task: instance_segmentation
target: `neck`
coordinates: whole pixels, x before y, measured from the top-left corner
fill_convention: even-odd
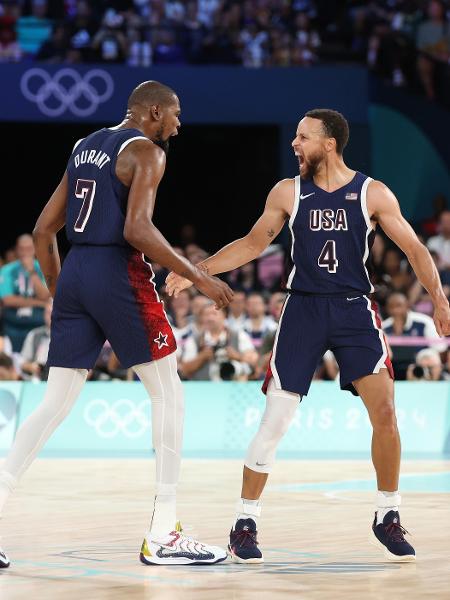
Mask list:
[[[349,183],[355,174],[355,171],[347,167],[344,162],[342,156],[335,154],[326,158],[324,162],[319,167],[317,172],[314,176],[314,183],[327,191],[333,191]]]

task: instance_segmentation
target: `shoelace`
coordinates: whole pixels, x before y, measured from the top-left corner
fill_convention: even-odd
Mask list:
[[[235,537],[235,541],[242,547],[254,545],[258,545],[256,538],[256,532],[251,531],[246,529],[239,531],[238,533],[234,532]]]
[[[386,526],[386,532],[389,537],[395,542],[405,542],[404,535],[410,533],[398,523],[393,522]]]

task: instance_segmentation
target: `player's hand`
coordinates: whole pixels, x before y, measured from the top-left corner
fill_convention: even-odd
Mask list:
[[[177,274],[171,271],[166,278],[166,290],[169,296],[177,297],[180,292],[185,289],[193,285],[192,281]]]
[[[234,294],[230,287],[227,284],[216,277],[204,274],[200,277],[199,277],[195,284],[198,290],[214,301],[217,309],[225,308],[231,301]]]
[[[450,307],[447,301],[447,303],[437,307],[435,307],[434,315],[433,317],[437,332],[439,336],[446,336],[450,335]]]

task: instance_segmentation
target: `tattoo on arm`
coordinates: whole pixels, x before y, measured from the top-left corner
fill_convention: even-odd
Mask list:
[[[207,266],[208,265],[206,265],[202,263],[198,263],[197,265],[196,263],[196,267],[203,272],[208,275],[209,274],[209,270]]]
[[[49,254],[52,255],[54,251],[53,244],[52,242],[50,245],[49,243],[48,250]]]
[[[267,232],[268,237],[271,238],[273,237],[275,233],[273,229],[269,229]]]

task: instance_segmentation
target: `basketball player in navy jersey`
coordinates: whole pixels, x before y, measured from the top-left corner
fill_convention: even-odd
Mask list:
[[[259,500],[275,458],[276,447],[292,420],[300,399],[307,394],[318,361],[328,349],[332,350],[339,365],[341,387],[361,397],[367,409],[373,429],[372,456],[378,483],[377,507],[370,540],[382,548],[387,558],[396,561],[415,561],[415,551],[405,539],[399,516],[400,495],[398,489],[400,462],[400,442],[395,415],[393,373],[376,306],[370,299],[373,288],[369,278],[367,264],[376,226],[380,226],[405,253],[419,280],[428,291],[434,303],[434,321],[439,335],[450,335],[450,313],[448,301],[442,289],[439,276],[431,256],[402,215],[396,197],[385,185],[349,168],[344,162],[342,154],[349,135],[347,120],[334,110],[316,109],[306,113],[299,123],[292,146],[300,164],[300,176],[278,182],[268,196],[263,214],[246,236],[231,243],[200,265],[211,274],[232,270],[256,258],[272,241],[288,219],[292,237],[292,258],[294,265],[288,280],[288,293],[276,335],[272,356],[263,389],[266,393],[266,409],[259,429],[249,448],[244,465],[242,494],[237,507],[236,519],[230,534],[229,553],[235,562],[256,563],[264,560],[257,546],[256,522],[261,510]],[[169,294],[176,293],[192,284],[171,272],[167,279]]]
[[[179,474],[184,412],[183,390],[177,371],[175,338],[153,283],[153,271],[146,257],[187,278],[202,292],[214,300],[218,308],[226,306],[233,296],[229,287],[177,254],[152,222],[152,217],[157,189],[164,172],[169,138],[177,134],[180,123],[180,103],[174,91],[158,82],[148,81],[139,85],[129,97],[127,114],[119,126],[102,129],[77,142],[69,159],[67,168],[58,186],[39,217],[34,232],[37,256],[54,301],[48,362],[50,368],[46,392],[42,403],[20,428],[0,474],[0,514],[9,494],[56,427],[70,411],[107,338],[124,368],[133,367],[152,399],[153,446],[156,451],[156,493],[150,530],[146,534],[139,559],[146,564],[199,564],[216,563],[226,558],[226,552],[220,548],[203,544],[185,536],[177,525],[175,495]],[[64,225],[72,246],[61,271],[56,234]],[[8,567],[9,559],[0,552],[0,567]]]

